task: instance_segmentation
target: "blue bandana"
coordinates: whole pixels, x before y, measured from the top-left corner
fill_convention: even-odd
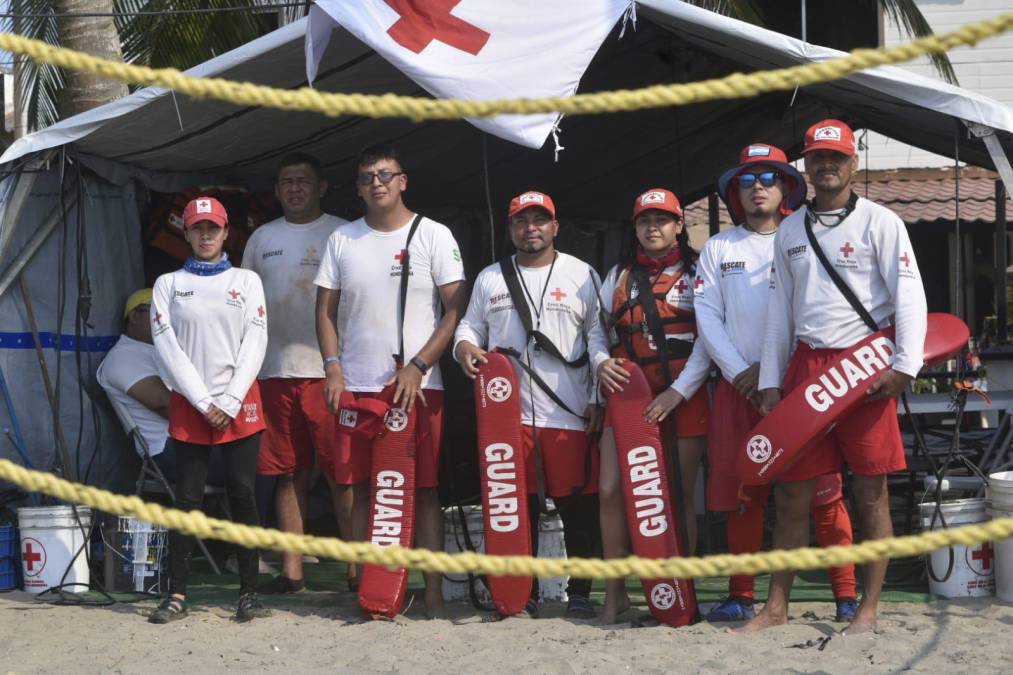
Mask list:
[[[228,254],[223,251],[220,260],[215,263],[210,263],[201,261],[192,256],[187,259],[184,264],[183,269],[193,274],[201,276],[215,276],[231,268],[232,265],[228,258]]]

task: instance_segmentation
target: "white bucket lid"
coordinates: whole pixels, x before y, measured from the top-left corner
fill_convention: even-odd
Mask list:
[[[981,498],[964,499],[944,501],[940,503],[940,510],[948,525],[973,523],[986,520],[986,500]],[[920,513],[923,527],[929,527],[932,522],[936,507],[936,502],[929,502],[920,504]],[[942,524],[937,517],[934,527],[942,527]]]
[[[1013,471],[1005,471],[994,473],[989,475],[989,487],[1006,491],[1013,490]]]

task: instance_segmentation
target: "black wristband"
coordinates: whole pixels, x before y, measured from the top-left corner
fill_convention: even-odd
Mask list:
[[[420,370],[421,373],[424,374],[429,370],[429,367],[422,358],[416,355],[410,361],[410,363]]]

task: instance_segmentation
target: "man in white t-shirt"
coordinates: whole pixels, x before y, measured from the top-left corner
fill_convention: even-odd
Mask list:
[[[407,238],[417,217],[402,201],[409,181],[395,148],[377,145],[363,150],[357,161],[357,192],[366,204],[366,217],[339,228],[329,239],[317,276],[316,328],[326,377],[324,394],[331,411],[337,411],[341,394],[346,389],[356,397],[376,397],[387,385],[395,385],[394,403],[416,409],[417,496],[415,541],[420,548],[443,549],[443,519],[437,488],[443,400],[443,384],[438,362],[452,337],[467,300],[463,266],[457,244],[448,228],[430,219],[420,218],[410,244]],[[339,433],[334,474],[339,490],[350,491],[353,511],[353,540],[365,540],[368,521],[370,443]],[[441,573],[426,573],[426,611],[431,617],[442,612]],[[401,263],[408,256],[409,276],[402,331],[400,297]]]
[[[347,221],[321,211],[321,200],[328,187],[318,158],[305,153],[293,153],[281,158],[274,192],[283,208],[283,216],[258,228],[248,240],[242,264],[262,277],[269,321],[267,350],[259,377],[267,428],[258,460],[258,474],[278,477],[274,504],[280,530],[302,535],[314,460],[330,484],[340,531],[346,538],[351,532],[351,505],[333,485],[333,457],[336,444],[334,419],[323,398],[324,375],[316,342],[314,309],[312,304],[313,282],[330,234]],[[260,587],[260,593],[292,593],[304,591],[302,554],[285,552],[280,576]]]
[[[781,400],[782,390],[791,390],[810,376],[823,372],[841,351],[858,343],[873,332],[821,263],[807,229],[833,269],[878,326],[896,325],[896,354],[889,370],[867,388],[868,401],[839,420],[829,433],[779,476],[776,495],[778,517],[774,532],[774,547],[790,549],[808,544],[808,512],[817,478],[848,465],[861,532],[867,540],[892,537],[886,474],[905,468],[906,460],[898,424],[895,398],[903,392],[921,369],[927,325],[926,298],[911,243],[903,221],[888,209],[855,195],[850,184],[859,163],[853,130],[839,120],[827,119],[812,125],[805,133],[803,151],[806,173],[815,193],[812,202],[783,221],[775,238],[771,297],[766,321],[759,382],[761,412],[767,413]],[[847,633],[863,632],[874,628],[888,560],[870,562],[865,566],[862,601]],[[746,632],[786,623],[793,572],[773,573],[767,602],[762,612],[740,630]]]
[[[554,241],[560,227],[552,199],[542,192],[528,191],[512,199],[508,211],[509,233],[517,255],[485,268],[476,279],[468,309],[455,334],[454,355],[468,377],[475,379],[487,349],[509,348],[520,355],[512,360],[521,388],[521,419],[529,489],[543,482],[546,495],[553,498],[562,519],[568,557],[596,557],[600,538],[597,514],[599,452],[594,434],[600,427],[602,410],[593,397],[593,372],[609,357],[605,334],[599,324],[597,288],[601,285],[593,268],[577,258],[555,250]],[[591,579],[569,579],[567,615],[572,618],[595,618],[590,599]],[[570,365],[541,346],[526,330],[515,302],[526,302],[533,329],[545,336]],[[513,265],[524,298],[513,299],[501,265]],[[537,553],[539,506],[532,499],[529,508],[533,544]],[[530,616],[537,616],[537,579],[525,611]],[[544,387],[519,364],[524,363],[542,379]],[[544,476],[539,476],[535,453],[540,452]]]

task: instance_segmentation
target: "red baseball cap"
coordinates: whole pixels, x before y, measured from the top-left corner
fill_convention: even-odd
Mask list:
[[[835,119],[827,119],[816,123],[807,130],[804,140],[803,154],[817,150],[830,150],[839,152],[848,156],[857,155],[857,146],[853,131],[847,124]]]
[[[554,204],[551,198],[546,194],[536,191],[527,191],[513,198],[510,203],[508,211],[508,217],[512,217],[516,214],[525,209],[533,207],[540,208],[548,212],[551,218],[556,219],[556,212]]]
[[[804,178],[788,161],[786,155],[780,148],[764,143],[753,143],[743,148],[739,155],[739,163],[722,174],[718,180],[718,192],[726,204],[736,223],[741,223],[745,217],[734,179],[749,168],[750,164],[759,164],[775,168],[782,174],[785,186],[785,196],[781,206],[781,214],[786,216],[799,207],[804,201],[806,196],[806,186]]]
[[[210,221],[222,227],[228,225],[228,215],[224,206],[216,198],[204,196],[196,198],[190,201],[186,206],[183,213],[183,221],[184,229],[189,227],[198,222],[206,220]]]
[[[681,219],[683,214],[679,201],[673,192],[662,188],[654,188],[645,192],[638,196],[635,202],[632,216],[634,220],[644,211],[652,209],[656,209],[670,213]]]
[[[345,390],[340,394],[336,428],[338,432],[364,439],[372,439],[383,430],[385,416],[390,408],[388,403],[379,399],[366,397],[356,398],[352,391]]]

